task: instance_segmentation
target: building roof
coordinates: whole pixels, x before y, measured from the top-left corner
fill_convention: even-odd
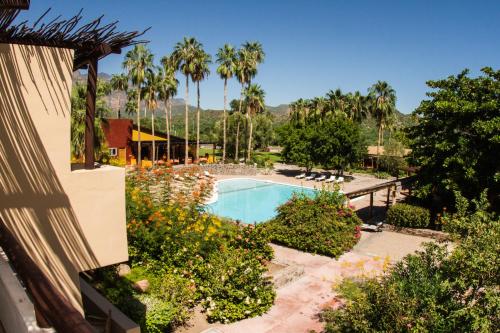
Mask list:
[[[373,146],[368,146],[368,155],[377,155],[377,146],[375,145]],[[410,154],[411,153],[411,149],[406,149],[405,147],[404,152],[404,156],[406,156]],[[379,146],[379,154],[382,155],[384,154],[384,148],[383,146]]]
[[[149,141],[153,141],[153,139],[156,141],[168,141],[167,138],[164,138],[156,135],[154,136],[151,134],[141,131],[141,140],[142,142]],[[134,129],[132,133],[132,141],[137,142],[138,140],[138,131]]]

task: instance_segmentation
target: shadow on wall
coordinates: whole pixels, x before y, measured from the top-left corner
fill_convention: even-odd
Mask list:
[[[77,308],[81,308],[81,296],[79,291],[78,272],[86,267],[97,266],[97,260],[84,236],[59,177],[70,170],[69,151],[53,151],[52,147],[67,146],[58,142],[69,141],[71,76],[73,60],[73,54],[71,50],[32,46],[0,44],[0,214],[7,226],[56,287],[64,293]],[[67,124],[67,129],[60,127],[62,123]],[[50,122],[56,118],[60,121]]]

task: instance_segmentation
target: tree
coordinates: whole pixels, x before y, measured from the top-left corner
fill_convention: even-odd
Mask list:
[[[200,43],[193,37],[184,37],[183,41],[176,44],[172,55],[177,68],[181,73],[185,75],[185,157],[184,164],[187,165],[189,156],[189,120],[188,116],[189,90],[189,76],[193,73],[197,51],[200,47]]]
[[[249,122],[249,133],[248,140],[247,157],[249,161],[251,157],[252,147],[253,125],[252,116],[264,111],[265,105],[264,99],[265,97],[265,93],[263,89],[258,85],[252,83],[245,91],[245,97],[247,108],[247,115]]]
[[[204,51],[200,42],[198,49],[196,51],[196,55],[194,61],[193,71],[191,73],[192,82],[196,83],[197,89],[197,119],[196,150],[196,156],[195,160],[199,162],[199,153],[200,131],[200,82],[206,78],[210,73],[209,65],[211,62],[211,56]]]
[[[341,172],[349,166],[358,161],[366,150],[366,148],[360,134],[359,125],[355,123],[344,115],[340,114],[326,119],[322,122],[310,122],[306,124],[296,123],[291,122],[280,130],[281,134],[283,150],[282,155],[285,161],[295,163],[300,166],[306,167],[308,172],[315,165],[320,165],[326,169],[335,169]]]
[[[159,73],[162,79],[159,84],[159,98],[164,101],[165,113],[165,121],[167,136],[167,161],[170,162],[170,153],[171,147],[170,143],[171,139],[172,113],[172,103],[171,99],[177,94],[178,81],[175,76],[175,72],[176,68],[173,58],[170,56],[166,56],[161,59],[161,61],[163,68]]]
[[[226,113],[227,101],[227,84],[228,80],[234,76],[236,70],[237,64],[236,65],[237,59],[236,51],[233,46],[229,44],[225,44],[222,48],[219,48],[217,55],[217,63],[219,63],[219,67],[217,68],[217,72],[224,81],[224,98],[223,121],[223,149],[222,162],[225,163],[226,157],[227,127],[227,117]]]
[[[87,90],[86,85],[76,83],[72,90],[71,99],[71,153],[72,157],[78,160],[82,159],[85,153],[85,129],[86,107],[86,102]],[[99,160],[99,154],[101,154],[105,145],[105,140],[104,133],[101,126],[102,121],[104,121],[103,117],[109,113],[110,111],[102,99],[104,95],[104,90],[101,89],[102,81],[98,80],[97,98],[96,107],[96,115],[94,125],[94,150],[96,155],[96,159]]]
[[[110,82],[111,86],[114,91],[125,92],[128,90],[128,86],[129,78],[124,74],[118,74],[113,75]],[[117,118],[120,119],[121,117],[121,112],[120,105],[121,100],[119,98],[118,105]]]
[[[372,99],[371,114],[375,119],[377,124],[378,130],[377,155],[379,155],[379,148],[381,145],[383,138],[383,132],[384,126],[388,124],[388,121],[392,116],[395,112],[396,95],[394,90],[387,82],[383,81],[377,81],[369,90]]]
[[[144,99],[146,103],[146,109],[151,112],[151,127],[153,139],[152,140],[152,159],[153,167],[157,159],[156,153],[155,134],[155,111],[158,105],[157,106],[158,95],[161,88],[160,86],[162,78],[161,76],[156,74],[154,70],[151,69],[147,71],[146,80],[143,92],[144,94]]]
[[[361,95],[362,94],[358,90],[353,94],[348,93],[348,108],[347,113],[350,119],[358,123],[360,123],[367,118],[369,111],[369,97]]]
[[[142,166],[141,145],[141,133],[140,112],[141,94],[143,86],[145,82],[147,70],[153,66],[153,56],[146,46],[140,44],[135,46],[132,50],[128,51],[122,66],[128,71],[128,76],[136,90],[135,95],[137,99],[137,106],[136,111],[138,131],[138,144],[137,148],[138,152],[137,161],[138,165]]]
[[[494,209],[499,210],[500,175],[500,72],[487,67],[482,69],[483,75],[476,78],[469,78],[467,69],[457,75],[436,81],[428,81],[427,85],[434,90],[427,94],[430,99],[422,101],[414,113],[417,118],[417,124],[408,128],[407,133],[412,151],[413,161],[419,168],[416,195],[423,199],[433,199],[436,206],[453,206],[453,190],[459,190],[468,200],[477,197],[484,189],[488,189],[489,199]]]

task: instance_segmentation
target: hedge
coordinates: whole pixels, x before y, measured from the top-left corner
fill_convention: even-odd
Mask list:
[[[398,203],[390,207],[387,213],[387,223],[399,227],[422,228],[428,227],[430,221],[430,213],[428,209],[421,207],[402,203]]]

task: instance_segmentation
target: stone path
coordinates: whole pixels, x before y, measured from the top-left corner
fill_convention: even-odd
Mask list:
[[[278,289],[275,304],[268,313],[261,316],[226,325],[217,324],[209,326],[205,332],[236,333],[248,332],[255,333],[306,333],[313,329],[321,332],[322,325],[316,317],[323,307],[331,305],[335,295],[331,287],[344,277],[374,274],[378,274],[392,262],[399,260],[405,255],[421,248],[422,243],[430,241],[428,238],[406,235],[392,232],[370,233],[363,232],[361,240],[353,250],[343,255],[337,260],[323,256],[310,254],[280,246],[272,245],[275,251],[276,260],[299,266],[304,269],[304,275]]]

